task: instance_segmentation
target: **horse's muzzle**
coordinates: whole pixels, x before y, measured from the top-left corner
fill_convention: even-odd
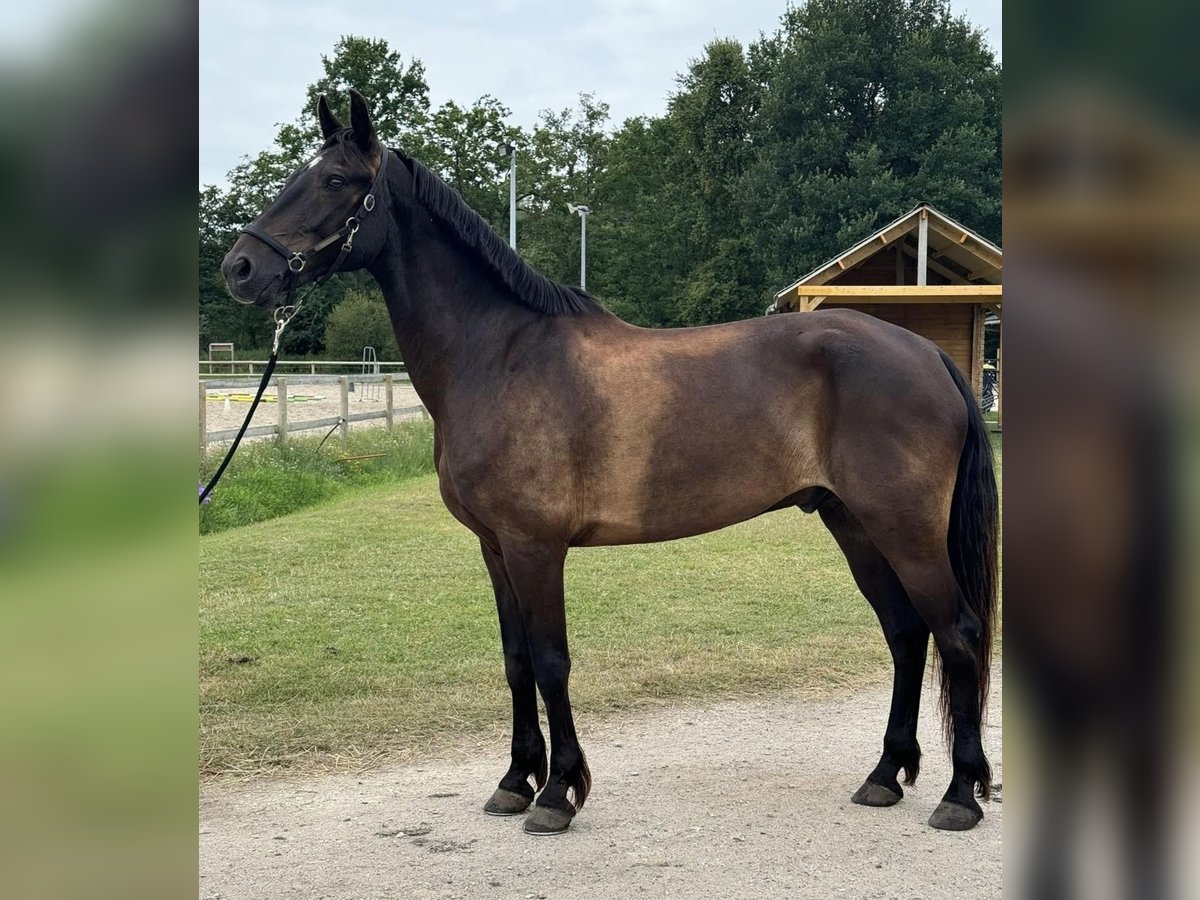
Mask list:
[[[240,303],[271,309],[281,304],[285,295],[283,287],[288,272],[274,256],[266,257],[257,252],[258,248],[254,243],[240,238],[223,258],[222,271],[227,289],[232,297]]]

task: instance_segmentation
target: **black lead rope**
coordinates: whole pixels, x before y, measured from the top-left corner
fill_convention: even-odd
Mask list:
[[[277,362],[280,338],[285,327],[299,311],[312,289],[331,278],[339,269],[353,248],[353,242],[363,220],[376,206],[376,197],[384,180],[387,162],[392,151],[385,147],[381,152],[380,165],[369,191],[363,198],[356,214],[347,219],[344,226],[306,251],[290,251],[286,246],[251,222],[241,231],[254,237],[285,258],[288,267],[287,284],[288,297],[287,304],[276,309],[273,314],[276,325],[273,346],[260,383],[246,418],[216,471],[199,495],[199,504],[203,505],[224,473],[244,436],[268,384]],[[341,239],[342,243],[339,254],[330,269],[313,282],[299,301],[295,301],[297,286],[296,278],[305,268],[310,258]],[[332,428],[321,444],[332,434]]]
[[[230,446],[217,470],[199,496],[199,504],[203,505],[229,464],[251,421],[273,373],[277,359],[278,352],[275,348],[270,355],[263,376],[248,413],[235,438]]]

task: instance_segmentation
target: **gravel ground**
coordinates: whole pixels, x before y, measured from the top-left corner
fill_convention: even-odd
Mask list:
[[[472,748],[438,760],[362,774],[205,785],[200,798],[200,897],[215,900],[290,898],[369,900],[376,898],[580,898],[671,897],[702,898],[980,898],[1001,896],[1002,804],[985,804],[985,820],[969,833],[938,832],[925,824],[949,781],[949,761],[940,738],[933,687],[924,694],[920,735],[925,754],[919,781],[894,808],[870,809],[850,804],[849,797],[875,763],[889,705],[890,686],[883,685],[832,700],[758,699],[662,709],[590,725],[580,716],[580,733],[594,776],[593,793],[567,835],[534,838],[521,832],[522,818],[492,818],[480,811],[507,763],[506,747]],[[997,667],[984,741],[999,784],[1002,780],[1000,671]]]
[[[335,381],[331,383],[305,384],[288,384],[289,396],[301,395],[316,398],[299,402],[290,400],[288,406],[289,423],[340,416],[340,385]],[[212,432],[239,428],[249,408],[249,402],[230,401],[227,405],[223,399],[226,394],[252,395],[257,386],[256,381],[244,388],[214,388],[207,391],[208,400],[206,409],[207,431]],[[383,384],[367,385],[367,393],[373,391],[376,399],[364,400],[363,384],[356,383],[354,392],[349,395],[349,410],[351,414],[366,412],[383,412],[385,408]],[[276,389],[269,386],[251,424],[255,426],[278,424],[278,403],[268,401],[276,396]],[[421,405],[420,400],[410,383],[395,382],[393,394],[394,409]],[[384,424],[381,420],[362,423],[352,423],[350,428]]]

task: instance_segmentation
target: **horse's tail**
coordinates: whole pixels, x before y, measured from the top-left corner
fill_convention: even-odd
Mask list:
[[[997,545],[999,502],[990,437],[979,405],[967,380],[952,360],[944,352],[938,351],[967,407],[968,430],[959,461],[949,520],[948,547],[952,569],[966,603],[980,623],[981,651],[977,657],[980,726],[988,698],[997,598]],[[941,702],[948,738],[952,731],[949,701],[949,684],[946,669],[941,666]],[[990,771],[981,781],[981,796],[990,795]]]

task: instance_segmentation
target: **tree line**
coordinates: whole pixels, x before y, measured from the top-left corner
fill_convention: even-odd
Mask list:
[[[232,340],[242,347],[261,347],[270,333],[265,312],[233,303],[225,291],[219,264],[241,225],[254,217],[320,143],[314,103],[323,92],[344,121],[350,86],[370,98],[379,135],[437,172],[506,238],[508,226],[508,143],[518,147],[518,250],[526,260],[552,279],[578,284],[580,225],[567,203],[588,205],[588,288],[616,314],[636,324],[658,327],[715,323],[760,315],[775,291],[923,200],[998,243],[1001,230],[1001,68],[980,29],[950,11],[947,0],[812,0],[786,8],[775,31],[745,45],[734,39],[712,40],[681,75],[662,115],[612,123],[607,103],[583,93],[573,108],[543,111],[531,129],[515,127],[503,102],[487,94],[467,107],[451,100],[433,108],[424,66],[378,39],[345,35],[322,60],[323,74],[298,100],[298,118],[279,127],[273,145],[235,166],[225,187],[203,186],[200,192],[200,342]],[[283,339],[286,355],[323,353],[330,311],[351,294],[358,317],[375,290],[363,273],[337,278],[316,290]]]

